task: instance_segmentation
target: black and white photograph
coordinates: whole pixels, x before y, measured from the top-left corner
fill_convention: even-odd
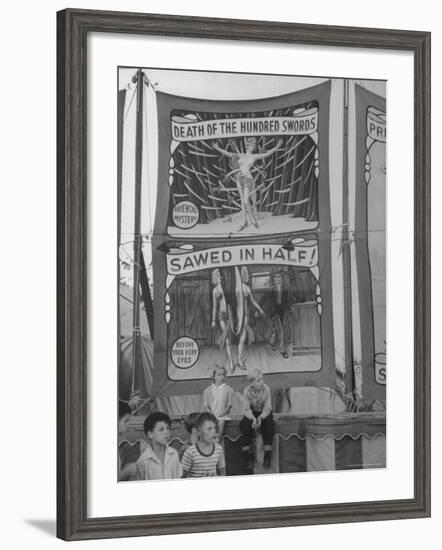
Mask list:
[[[118,224],[118,340],[118,482],[221,476],[257,475],[386,468],[386,405],[387,361],[386,312],[387,81],[344,78],[182,70],[164,68],[119,66],[117,78]]]
[[[303,2],[113,0],[5,3],[2,48],[3,314],[3,354],[2,549],[59,550],[67,541],[74,549],[139,550],[150,544],[155,550],[263,550],[281,548],[382,550],[397,546],[402,550],[437,549],[442,535],[441,460],[442,381],[439,306],[442,302],[442,256],[441,237],[442,169],[438,153],[442,146],[442,21],[438,4],[430,1],[396,3],[373,0],[365,6],[350,0]]]

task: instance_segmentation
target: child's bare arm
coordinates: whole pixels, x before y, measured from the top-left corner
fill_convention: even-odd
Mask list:
[[[211,408],[210,406],[208,393],[208,389],[206,388],[203,393],[202,404],[202,408],[203,412],[211,412]]]
[[[264,406],[262,411],[260,415],[259,414],[260,421],[268,416],[269,416],[272,411],[271,400],[271,394],[270,390],[267,385],[266,388],[266,393]]]
[[[255,422],[255,418],[252,411],[248,387],[246,387],[244,391],[244,416],[249,419]]]
[[[224,453],[225,452],[220,449],[220,453],[218,457],[216,468],[216,472],[218,476],[225,476],[225,466],[226,466]]]
[[[192,467],[192,457],[190,452],[188,448],[184,453],[184,454],[181,461],[182,475],[183,478],[189,477],[189,473]]]
[[[226,407],[221,416],[225,416],[225,415],[229,414],[232,408],[232,404],[231,400],[233,393],[233,389],[231,388],[228,390],[227,397]]]
[[[136,474],[136,464],[134,463],[129,463],[123,468],[119,474],[119,481],[127,481],[135,478]]]
[[[138,480],[144,480],[145,478],[144,468],[142,463],[138,462],[136,464],[135,479]]]

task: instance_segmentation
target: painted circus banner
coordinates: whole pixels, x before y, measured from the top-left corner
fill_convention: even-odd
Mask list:
[[[385,112],[379,109],[374,108],[373,106],[368,106],[366,116],[366,121],[367,135],[372,141],[376,141],[382,143],[386,143],[386,116]]]
[[[186,141],[204,140],[218,138],[229,138],[243,136],[263,136],[284,135],[288,136],[297,135],[308,135],[313,133],[317,130],[318,118],[318,112],[317,108],[294,110],[290,117],[257,117],[252,119],[248,118],[231,118],[199,121],[197,115],[191,114],[180,116],[176,115],[172,117],[172,133],[173,139],[181,142]]]
[[[167,254],[167,273],[172,276],[198,271],[202,269],[234,265],[250,265],[271,262],[276,266],[290,265],[304,267],[313,267],[317,265],[317,242],[313,240],[308,242],[301,239],[295,239],[292,247],[287,250],[278,245],[255,245],[212,248],[205,250],[188,252],[184,249],[176,249]]]
[[[356,375],[356,387],[364,398],[385,400],[385,393],[387,370],[386,313],[386,107],[384,99],[356,84],[355,90],[356,106],[356,183],[355,206],[355,243],[357,274],[357,293],[359,304],[359,315],[355,322],[359,324],[358,331],[363,335],[360,339],[360,349],[355,349]]]
[[[159,143],[157,204],[153,244],[155,336],[154,341],[154,396],[198,393],[205,387],[216,364],[225,365],[231,386],[241,388],[248,370],[257,367],[263,371],[267,383],[274,389],[302,385],[333,385],[335,378],[330,252],[330,208],[328,164],[330,82],[279,97],[242,101],[210,101],[178,97],[157,92]]]

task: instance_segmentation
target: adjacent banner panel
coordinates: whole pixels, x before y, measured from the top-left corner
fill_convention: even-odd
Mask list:
[[[157,206],[153,239],[155,339],[154,350],[153,396],[200,393],[207,384],[215,364],[224,364],[229,374],[229,384],[238,389],[244,387],[246,371],[258,367],[264,372],[266,381],[272,388],[306,385],[333,385],[335,380],[333,321],[330,255],[329,126],[330,81],[317,86],[284,96],[248,101],[213,101],[185,98],[157,92],[159,149]]]
[[[386,281],[386,106],[385,99],[355,84],[356,114],[356,178],[355,209],[355,244],[357,268],[357,280],[358,294],[352,298],[359,300],[359,316],[361,339],[361,363],[358,374],[361,378],[358,382],[364,398],[385,400],[386,392]]]

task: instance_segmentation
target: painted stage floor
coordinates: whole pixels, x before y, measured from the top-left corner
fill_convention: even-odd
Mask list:
[[[307,221],[303,218],[294,218],[289,215],[280,215],[274,216],[268,212],[258,212],[257,220],[258,226],[257,228],[251,224],[247,227],[239,231],[244,221],[244,215],[240,212],[222,218],[218,218],[206,224],[196,224],[192,229],[181,229],[175,226],[168,226],[168,233],[170,236],[180,238],[193,236],[198,238],[223,236],[226,237],[239,237],[269,234],[288,233],[292,232],[314,230],[318,225],[316,221]]]
[[[259,365],[264,374],[269,374],[299,372],[314,372],[320,370],[321,366],[321,356],[320,349],[296,350],[294,355],[289,351],[289,358],[284,358],[278,351],[274,351],[269,344],[263,343],[257,343],[252,345],[244,362],[248,370],[252,370],[255,366]],[[214,364],[224,365],[229,368],[228,362],[225,350],[222,351],[216,346],[201,348],[198,361],[192,367],[184,369],[178,368],[170,361],[168,371],[170,379],[177,381],[181,380],[200,379],[206,379],[211,377]],[[244,376],[247,372],[237,368],[232,376],[237,377]],[[234,363],[237,359],[237,346],[232,346],[232,352]]]

